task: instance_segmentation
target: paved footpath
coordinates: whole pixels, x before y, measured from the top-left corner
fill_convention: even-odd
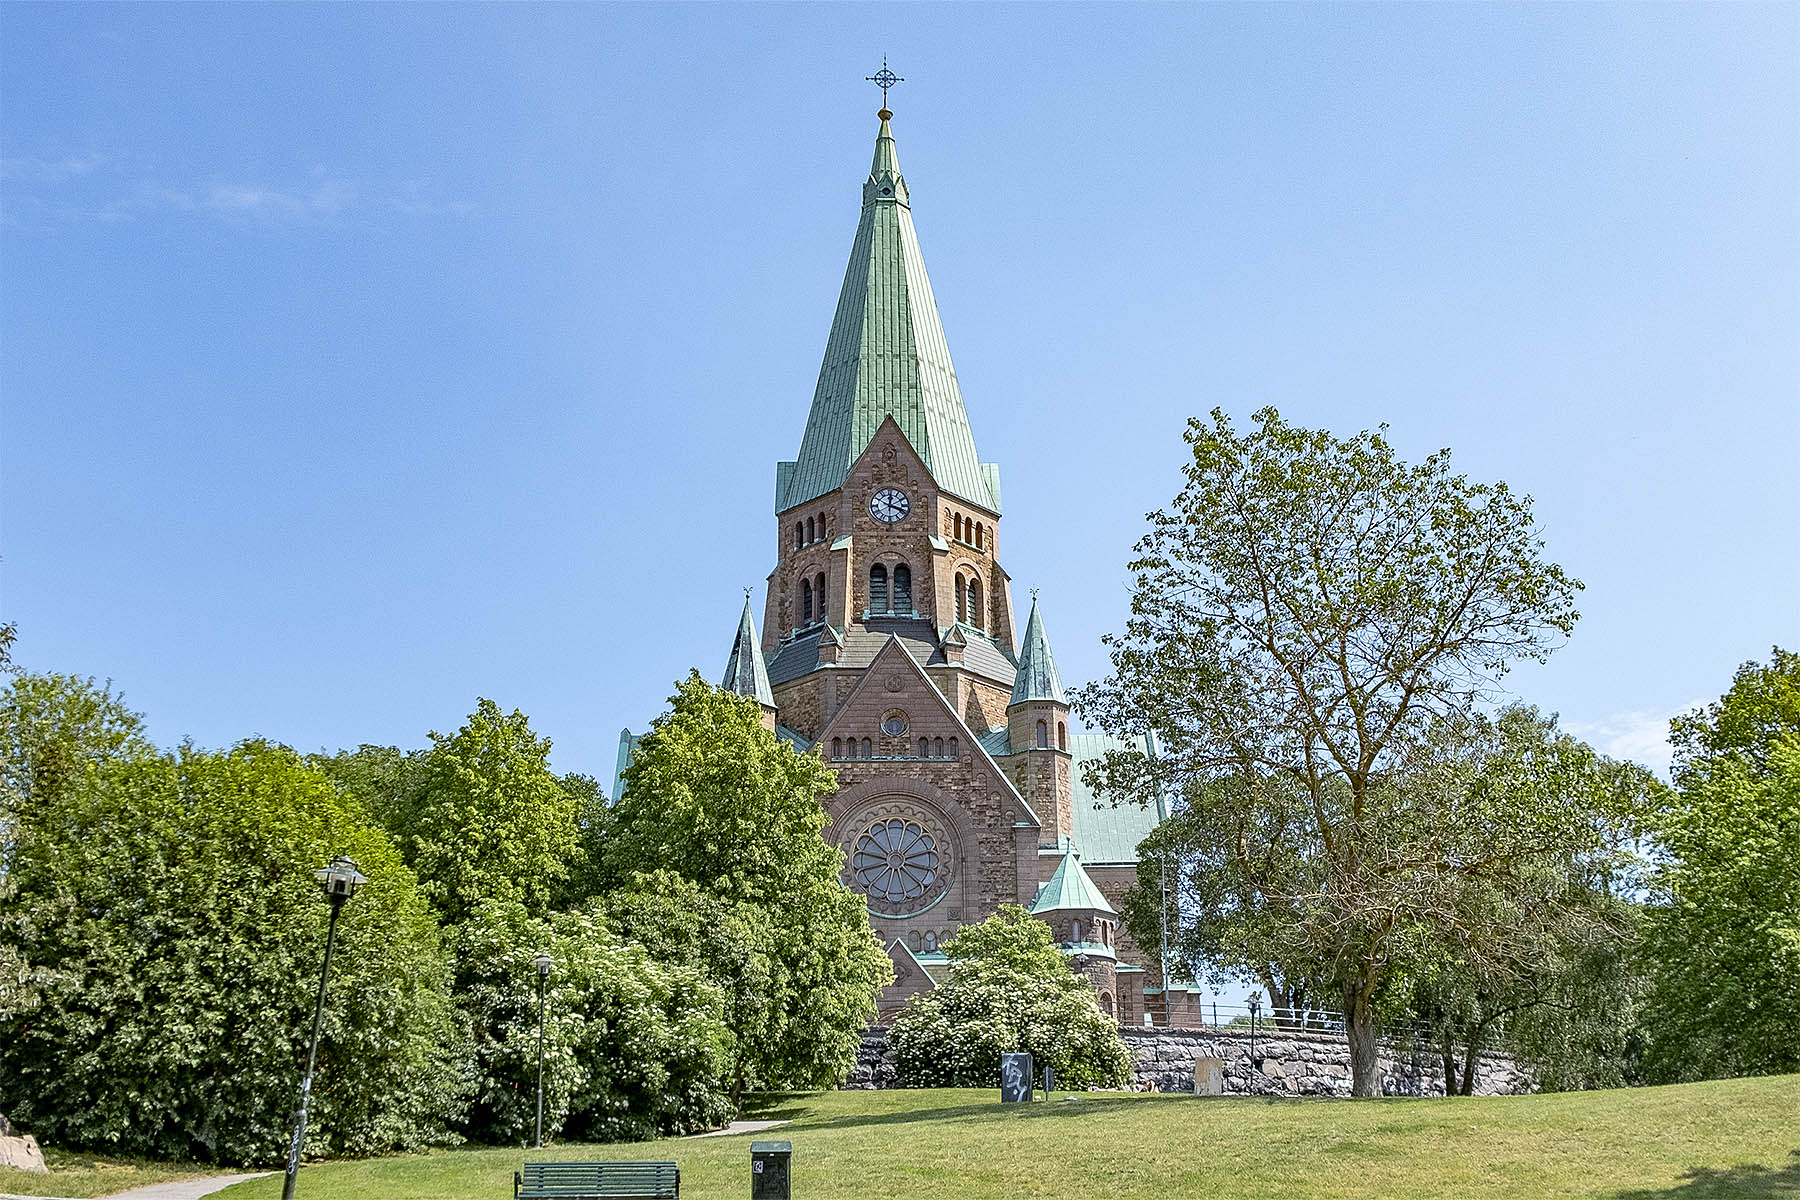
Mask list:
[[[210,1176],[149,1185],[111,1194],[104,1200],[198,1200],[235,1184],[268,1175],[273,1172]],[[16,1196],[10,1193],[0,1193],[0,1200],[58,1200],[58,1198]]]
[[[718,1137],[739,1134],[760,1132],[786,1124],[787,1120],[740,1120],[732,1122],[725,1128],[694,1135],[686,1135],[690,1138],[699,1138]]]

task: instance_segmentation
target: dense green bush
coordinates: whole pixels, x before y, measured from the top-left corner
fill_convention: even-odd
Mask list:
[[[154,1156],[269,1163],[285,1156],[329,915],[311,873],[336,853],[355,857],[370,882],[343,910],[321,1040],[307,1153],[361,1154],[446,1140],[445,1116],[460,1108],[456,1023],[448,992],[448,964],[429,905],[387,837],[290,749],[253,741],[216,755],[188,747],[164,756],[144,741],[140,720],[90,680],[25,675],[0,694],[0,746],[5,752],[4,904],[0,906],[0,943],[21,961],[33,987],[0,994],[0,1108],[50,1143]]]
[[[519,1143],[530,1139],[535,1117],[539,1015],[538,979],[532,960],[541,951],[554,959],[544,1006],[545,1134],[580,1140],[625,1141],[696,1132],[725,1123],[732,1109],[724,1088],[729,1062],[720,991],[694,969],[655,961],[643,947],[618,940],[598,914],[575,912],[533,919],[519,902],[495,902],[478,907],[458,928],[458,998],[472,1034],[476,1095],[466,1126],[470,1136],[482,1141]]]
[[[951,965],[948,979],[910,1001],[891,1025],[890,1045],[901,1083],[918,1087],[999,1087],[1001,1053],[1030,1052],[1036,1068],[1050,1067],[1063,1086],[1123,1087],[1130,1079],[1131,1057],[1112,1018],[1101,1012],[1089,982],[1074,971],[1052,941],[1050,928],[1020,907],[1008,905],[982,923],[964,928],[943,947]]]

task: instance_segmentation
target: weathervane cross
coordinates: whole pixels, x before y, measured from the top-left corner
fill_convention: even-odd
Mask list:
[[[883,110],[887,109],[887,93],[891,87],[905,80],[890,70],[884,54],[883,67],[874,75],[865,77],[865,81],[874,82],[883,90]]]

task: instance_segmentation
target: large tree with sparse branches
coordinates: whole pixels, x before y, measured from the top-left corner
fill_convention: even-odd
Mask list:
[[[1471,790],[1448,735],[1470,718],[1484,692],[1517,660],[1544,660],[1574,626],[1577,582],[1545,558],[1528,497],[1454,473],[1446,450],[1409,465],[1378,430],[1346,438],[1289,425],[1265,408],[1241,434],[1221,411],[1189,422],[1185,487],[1136,547],[1132,612],[1123,635],[1110,636],[1112,672],[1077,695],[1083,715],[1117,735],[1154,731],[1162,752],[1155,758],[1115,751],[1093,768],[1092,781],[1104,796],[1140,802],[1157,788],[1183,803],[1192,820],[1181,850],[1209,878],[1215,954],[1236,975],[1266,979],[1276,974],[1321,981],[1346,1013],[1356,1095],[1378,1095],[1375,1012],[1401,963],[1462,914],[1466,888],[1575,840],[1590,814],[1558,801],[1496,846],[1491,837],[1533,813],[1511,793]]]

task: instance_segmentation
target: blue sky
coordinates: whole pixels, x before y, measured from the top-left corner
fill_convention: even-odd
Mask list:
[[[18,623],[23,664],[114,679],[163,743],[269,736],[306,749],[422,740],[458,725],[480,694],[528,712],[560,768],[609,778],[619,727],[642,728],[689,666],[719,675],[746,585],[760,589],[774,558],[773,463],[796,452],[856,218],[880,94],[863,81],[887,54],[901,75],[894,126],[922,243],[981,453],[1003,467],[1006,563],[1018,594],[1037,586],[1065,681],[1103,672],[1100,634],[1123,624],[1129,545],[1178,486],[1183,418],[1222,405],[1243,424],[1261,405],[1344,434],[1382,422],[1409,458],[1448,445],[1460,470],[1532,493],[1551,555],[1588,584],[1575,637],[1547,666],[1514,672],[1507,684],[1607,749],[1658,765],[1667,715],[1722,692],[1736,664],[1800,642],[1800,7],[1782,6],[802,6],[42,5],[0,6],[0,616]]]

